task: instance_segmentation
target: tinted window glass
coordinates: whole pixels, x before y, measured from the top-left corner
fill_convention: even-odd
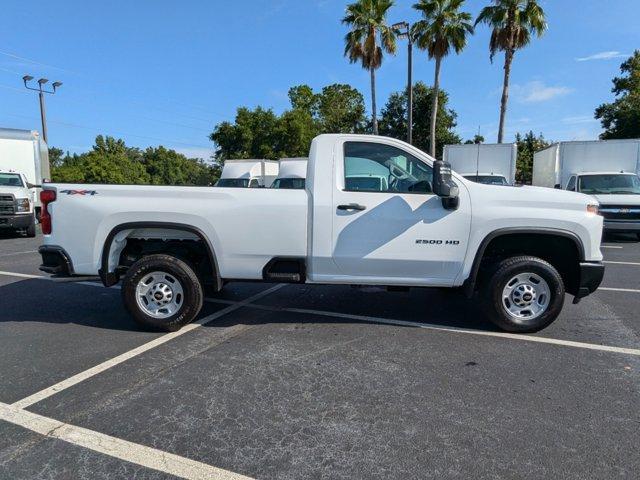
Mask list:
[[[5,186],[22,187],[24,186],[21,178],[19,174],[4,173],[0,173],[0,186]]]
[[[305,179],[301,178],[283,178],[281,179],[276,179],[272,187],[282,189],[305,189]]]
[[[240,179],[226,178],[224,179],[220,179],[216,184],[217,187],[238,188],[245,188],[249,186],[249,179]]]
[[[588,194],[640,194],[640,178],[635,175],[613,174],[601,174],[597,175],[588,175],[580,176],[579,183],[579,191]]]
[[[575,191],[576,181],[576,177],[574,176],[572,176],[569,181],[567,185],[567,190],[571,191]]]
[[[431,167],[410,154],[395,147],[378,143],[366,142],[347,142],[344,147],[345,189],[359,191],[407,193],[432,193],[433,172]]]

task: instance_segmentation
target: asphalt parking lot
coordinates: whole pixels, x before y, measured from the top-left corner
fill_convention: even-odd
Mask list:
[[[608,267],[602,289],[574,306],[568,297],[563,314],[551,327],[533,336],[502,334],[480,318],[476,306],[453,292],[415,289],[407,293],[388,293],[381,289],[237,283],[207,301],[199,321],[175,334],[142,332],[122,309],[119,290],[91,284],[63,283],[39,278],[37,247],[42,240],[3,236],[0,243],[0,479],[213,478],[352,478],[637,478],[640,467],[640,315],[640,243],[624,236],[606,240],[603,250]]]

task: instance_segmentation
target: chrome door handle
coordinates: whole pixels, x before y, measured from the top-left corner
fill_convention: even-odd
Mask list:
[[[349,204],[343,205],[338,205],[336,209],[346,211],[351,210],[362,211],[366,209],[366,206],[360,205],[358,204],[353,203]]]

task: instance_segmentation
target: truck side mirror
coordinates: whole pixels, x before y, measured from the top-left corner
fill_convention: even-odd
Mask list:
[[[40,185],[38,185],[27,182],[27,187],[28,189],[37,188],[42,188],[42,186]]]
[[[561,185],[559,184],[557,184],[553,186],[555,187],[553,188],[557,189],[561,189]]]
[[[459,201],[459,190],[457,185],[453,181],[451,173],[451,167],[449,163],[440,160],[434,161],[433,186],[433,192],[440,197],[441,197],[444,209],[453,210],[458,209]]]

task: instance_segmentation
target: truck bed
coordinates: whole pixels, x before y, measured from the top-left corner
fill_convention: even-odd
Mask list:
[[[128,233],[129,238],[140,236],[158,235],[181,239],[186,234],[173,231],[163,233],[154,226],[173,223],[191,226],[204,234],[216,252],[220,274],[225,278],[261,279],[263,266],[272,258],[278,256],[305,256],[307,252],[307,227],[308,195],[305,190],[249,189],[193,187],[61,184],[48,184],[46,189],[56,189],[57,200],[50,204],[48,209],[52,217],[52,235],[45,235],[44,245],[62,245],[73,260],[74,273],[81,275],[97,275],[101,263],[102,251],[106,238],[116,226],[129,223],[137,224]]]

